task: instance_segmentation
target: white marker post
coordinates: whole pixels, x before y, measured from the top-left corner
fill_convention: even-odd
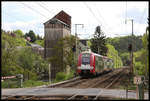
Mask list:
[[[49,64],[49,81],[51,84],[51,64]]]

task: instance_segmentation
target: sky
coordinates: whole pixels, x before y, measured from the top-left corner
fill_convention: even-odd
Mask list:
[[[36,35],[44,36],[44,23],[53,17],[57,14],[62,10],[64,11],[71,16],[71,21],[72,25],[71,32],[72,35],[75,35],[75,24],[84,24],[84,26],[79,25],[78,27],[77,25],[77,33],[79,38],[83,39],[87,39],[92,38],[95,31],[96,26],[100,26],[106,37],[118,37],[122,36],[131,35],[132,31],[132,26],[131,19],[133,19],[133,29],[134,35],[143,35],[145,32],[146,27],[148,26],[147,19],[148,17],[149,19],[149,2],[143,1],[134,1],[132,2],[128,1],[116,2],[118,1],[113,2],[107,1],[108,2],[101,1],[103,2],[94,1],[96,2],[71,2],[67,1],[61,2],[50,2],[46,1],[40,2],[41,1],[23,2],[17,2],[19,1],[13,2],[4,2],[4,0],[1,4],[2,9],[1,20],[2,29],[9,31],[20,29],[21,30],[25,33],[29,32],[29,30],[33,30],[34,31]],[[127,20],[127,22],[125,25],[125,20]]]

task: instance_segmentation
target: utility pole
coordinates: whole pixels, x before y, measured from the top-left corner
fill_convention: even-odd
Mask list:
[[[132,23],[132,31],[131,44],[132,48],[130,53],[131,61],[131,65],[130,63],[131,69],[131,73],[134,75],[133,62],[133,19],[129,19],[127,20],[126,20],[125,24],[128,22],[126,21],[131,21]]]
[[[145,77],[147,77],[147,68],[149,67],[147,63],[148,63],[148,58],[147,56],[145,60],[146,62],[145,73]],[[146,29],[146,37],[148,38],[148,26]],[[147,54],[149,57],[149,50],[148,45],[146,49],[147,50]],[[147,39],[147,40],[148,40],[149,39]],[[149,42],[148,43],[149,45]]]
[[[133,64],[133,19],[131,19],[132,23],[132,35],[131,42],[132,46],[131,55],[131,72],[134,76]]]
[[[145,61],[146,60],[145,75],[146,79],[147,79],[148,73],[148,66],[149,68],[148,63],[149,51],[149,39],[148,35],[149,27],[150,26],[146,27],[146,33],[145,31],[148,43],[147,48],[146,47],[148,57],[146,57]],[[148,22],[147,22],[149,26],[149,18],[147,18]]]
[[[77,26],[82,25],[82,29],[84,26],[84,24],[75,24],[75,35],[76,39],[75,48],[76,52],[75,53],[75,58],[76,56],[75,61],[76,61],[77,57],[78,57],[77,50]],[[76,62],[75,62],[75,63],[76,63]]]

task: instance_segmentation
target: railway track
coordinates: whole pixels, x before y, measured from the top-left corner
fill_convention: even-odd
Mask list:
[[[121,77],[122,74],[123,76],[122,72],[127,70],[127,68],[121,68],[119,69],[118,69],[108,73],[95,78],[86,78],[88,79],[79,78],[75,80],[69,81],[71,82],[66,82],[58,85],[52,86],[48,86],[50,87],[54,87],[69,88],[109,88],[118,81]]]
[[[119,70],[107,75],[106,75],[102,78],[101,79],[101,80],[97,82],[90,86],[92,88],[97,88],[101,87],[104,88],[108,88],[112,86],[121,76],[121,74],[123,70],[121,69],[119,69]],[[105,85],[105,83],[106,83],[106,84]],[[104,86],[101,86],[102,85]]]
[[[102,88],[106,88],[106,89],[112,86],[116,81],[120,79],[120,78],[123,74],[122,71],[124,70],[121,69],[116,72],[110,73],[109,74],[104,76],[106,78],[104,79],[99,81],[93,84],[94,85],[86,86],[89,88],[97,87],[97,85],[107,82],[106,81],[108,82],[104,85],[104,83],[103,85],[105,86]],[[91,98],[88,100],[98,100],[99,99],[102,92],[101,91],[95,96],[90,97],[86,96],[85,98],[88,98],[86,99]],[[74,99],[78,97],[80,95],[76,94],[71,97],[67,99],[69,100]],[[117,77],[114,79],[113,79],[116,75]]]
[[[22,97],[22,95],[18,96],[20,95],[17,95],[13,96],[2,96],[2,100],[94,100],[96,96],[94,95],[45,95],[43,96],[44,95],[40,96],[30,95],[31,96],[27,95],[23,95]],[[97,97],[97,99],[101,99],[103,97]],[[107,98],[108,100],[108,97]]]

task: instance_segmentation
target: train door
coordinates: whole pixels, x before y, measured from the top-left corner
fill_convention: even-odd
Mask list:
[[[108,69],[107,68],[107,59],[104,58],[103,60],[104,62],[104,70]]]
[[[100,57],[96,56],[96,68],[95,69],[97,73],[99,73],[103,71],[104,67],[104,65],[102,57]]]
[[[99,65],[98,58],[99,57],[95,56],[95,70],[96,72],[99,71]]]
[[[98,57],[99,61],[99,70],[102,71],[103,71],[104,67],[104,63],[102,57]]]

